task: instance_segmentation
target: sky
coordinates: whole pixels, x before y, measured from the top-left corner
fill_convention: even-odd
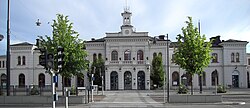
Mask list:
[[[171,41],[176,41],[176,36],[181,33],[181,27],[186,26],[184,22],[187,20],[187,16],[192,16],[194,25],[197,26],[199,20],[201,24],[201,34],[205,34],[208,39],[214,36],[220,35],[222,40],[234,39],[246,41],[250,42],[250,0],[10,0],[10,14],[11,44],[23,42],[35,43],[37,36],[44,36],[46,35],[51,36],[52,32],[52,28],[51,26],[53,19],[56,19],[56,14],[61,14],[69,16],[69,20],[73,23],[73,29],[80,34],[80,38],[87,41],[93,38],[100,38],[105,37],[105,33],[110,32],[119,32],[122,21],[121,13],[123,12],[125,7],[128,7],[132,13],[132,25],[135,27],[136,31],[149,32],[149,36],[156,36],[168,34]],[[0,0],[0,33],[6,37],[0,42],[0,55],[4,55],[6,53],[7,19],[7,0]],[[39,18],[41,25],[36,27],[36,22]],[[247,53],[250,53],[250,43],[247,46]]]

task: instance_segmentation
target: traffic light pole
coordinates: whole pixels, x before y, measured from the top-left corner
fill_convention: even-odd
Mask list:
[[[55,78],[54,80],[55,73],[52,71],[51,70],[53,82],[52,85],[52,95],[53,93],[52,97],[53,101],[52,104],[52,108],[55,108],[55,102],[56,104],[55,100],[56,102],[55,95],[56,95],[55,90],[55,80],[54,82]]]
[[[93,86],[93,82],[94,74],[91,74],[91,102],[94,102],[93,95],[93,89],[94,91]]]

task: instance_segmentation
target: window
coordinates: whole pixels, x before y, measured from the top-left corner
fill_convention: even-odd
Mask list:
[[[217,53],[213,53],[212,56],[212,63],[218,63],[218,54]]]
[[[234,62],[234,53],[232,53],[231,56],[231,62]]]
[[[144,51],[140,50],[137,52],[137,60],[143,60],[144,59],[143,56],[143,52]]]
[[[67,87],[71,87],[71,78],[64,77],[64,86]]]
[[[26,60],[24,55],[22,58],[22,65],[25,65],[26,63],[25,64]]]
[[[124,60],[131,60],[131,51],[130,50],[126,50],[124,53]]]
[[[39,87],[45,87],[45,76],[42,72],[41,74],[40,72],[38,80],[39,82]]]
[[[22,57],[18,56],[18,64],[16,65],[21,65],[21,58]]]
[[[202,85],[205,86],[206,86],[206,74],[207,73],[203,72],[201,78],[201,81],[199,76],[198,79],[199,77],[199,86],[200,84],[200,80],[201,82],[202,80]]]
[[[2,66],[1,62],[2,63],[0,60],[0,69]]]
[[[173,53],[172,56],[171,62],[174,63],[175,55]]]
[[[172,73],[172,85],[174,86],[178,86],[179,84],[179,73],[175,71],[175,72]]]
[[[248,59],[248,65],[250,65],[250,59]]]
[[[98,55],[98,59],[102,59],[102,54],[100,52]]]
[[[155,51],[153,54],[153,58],[157,56],[157,53]]]
[[[218,82],[219,78],[218,80],[218,74],[216,69],[215,71],[213,71],[211,75],[212,77],[211,81],[212,79],[211,83],[212,81],[212,86],[216,86],[214,85],[217,84],[218,86]],[[215,83],[215,82],[216,82],[216,83]]]
[[[239,57],[239,53],[237,51],[236,56],[236,62],[240,62]]]
[[[2,61],[2,66],[4,69],[5,65],[5,61]]]
[[[159,51],[159,56],[162,57],[162,53],[160,52]]]
[[[118,59],[118,52],[116,51],[112,51],[111,56],[111,61],[117,61]]]
[[[78,86],[76,87],[84,87],[84,78],[82,77],[77,76],[77,84]]]
[[[1,84],[0,86],[3,88],[6,88],[7,80],[7,75],[6,74],[2,74],[0,79],[1,79],[0,85]]]
[[[93,55],[93,61],[96,61],[97,60],[97,56],[95,52]]]
[[[25,87],[25,75],[21,73],[19,76],[19,86],[20,88]]]

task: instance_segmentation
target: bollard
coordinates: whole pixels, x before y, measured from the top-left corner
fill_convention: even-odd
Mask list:
[[[70,95],[70,91],[68,91],[67,87],[65,91],[66,92],[65,101],[65,108],[68,108],[68,98]]]

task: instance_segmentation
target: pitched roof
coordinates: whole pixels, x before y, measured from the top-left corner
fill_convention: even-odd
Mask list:
[[[33,44],[26,42],[21,42],[23,43],[19,43],[10,45],[11,46],[33,46]]]

